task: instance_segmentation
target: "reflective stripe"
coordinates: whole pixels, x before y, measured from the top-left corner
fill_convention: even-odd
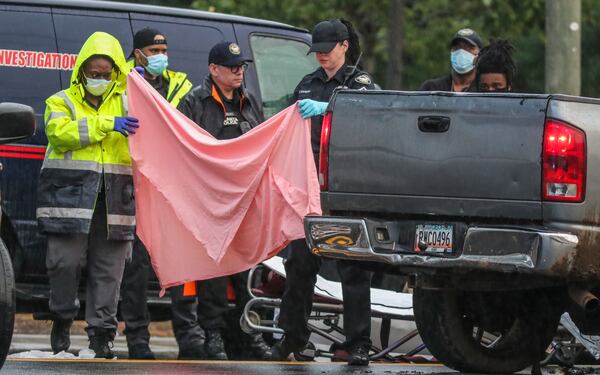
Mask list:
[[[90,141],[88,127],[87,118],[85,117],[78,120],[78,128],[80,143],[81,147],[84,147],[90,145]]]
[[[88,219],[92,220],[93,211],[92,209],[76,208],[50,207],[41,207],[36,209],[36,216],[39,218],[69,218]]]
[[[107,173],[111,174],[128,175],[132,175],[132,167],[128,165],[114,164],[104,164],[104,172]]]
[[[66,113],[62,112],[51,112],[47,120],[47,122],[51,121],[57,118],[64,117],[66,117],[70,116]]]
[[[64,159],[67,160],[72,160],[72,151],[68,151],[64,153]]]
[[[64,100],[66,105],[68,106],[71,112],[71,118],[74,119],[76,115],[75,107],[73,102],[68,97],[64,91],[62,91],[56,94],[56,95]]]
[[[86,170],[93,171],[98,173],[102,172],[102,164],[92,161],[83,160],[61,159],[46,159],[43,164],[43,168],[51,168],[73,170]]]
[[[134,226],[136,225],[136,223],[135,216],[131,215],[122,215],[108,214],[107,217],[107,224],[110,225]]]
[[[123,93],[121,97],[122,102],[123,116],[127,116],[128,114],[128,102],[127,93]]]
[[[100,173],[104,170],[105,173],[121,175],[132,175],[132,167],[128,165],[114,164],[102,164],[97,162],[85,160],[59,159],[46,159],[43,164],[42,168],[49,168],[73,170],[88,170]]]

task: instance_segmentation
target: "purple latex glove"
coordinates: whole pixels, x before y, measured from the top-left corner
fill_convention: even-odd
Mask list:
[[[135,129],[139,128],[140,124],[138,119],[133,117],[127,116],[121,117],[114,117],[114,131],[116,131],[127,137],[130,134],[135,134]]]
[[[135,66],[134,69],[143,77],[144,77],[145,71],[145,69],[143,67],[139,66]]]

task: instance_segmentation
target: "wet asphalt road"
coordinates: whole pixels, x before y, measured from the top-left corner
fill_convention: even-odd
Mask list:
[[[409,375],[432,374],[439,375],[443,374],[460,375],[459,373],[439,364],[404,364],[375,363],[365,367],[351,367],[343,363],[319,362],[269,362],[213,361],[176,361],[172,360],[156,361],[102,360],[22,359],[8,359],[0,372],[0,375],[8,374],[29,375],[39,374],[56,375],[95,375],[106,374],[117,375],[158,374],[163,375],[177,374],[227,375],[231,374],[260,375],[298,374],[319,375],[363,375]],[[569,369],[552,366],[541,368],[541,375],[583,375],[600,374],[600,366],[579,366]],[[531,369],[526,369],[518,374],[523,375],[531,375]]]
[[[380,374],[388,375],[405,374],[411,375],[433,373],[440,374],[447,373],[458,374],[441,365],[373,364],[367,367],[350,367],[345,364],[331,363],[302,363],[298,362],[282,363],[247,362],[189,361],[146,361],[110,360],[54,360],[12,359],[7,361],[0,373],[5,374],[31,375],[36,374],[59,375],[84,374],[84,375],[115,374],[192,374],[213,375],[238,374],[251,375],[306,374],[325,375],[332,374],[350,374],[354,375],[365,374],[371,375]]]

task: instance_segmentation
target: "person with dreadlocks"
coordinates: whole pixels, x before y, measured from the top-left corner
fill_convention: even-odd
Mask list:
[[[491,40],[490,45],[482,49],[477,60],[477,74],[476,78],[477,86],[479,92],[511,92],[513,80],[516,73],[516,65],[512,57],[513,47],[508,40],[499,40]]]
[[[339,18],[318,23],[312,33],[312,45],[308,53],[314,52],[320,68],[304,77],[294,91],[293,102],[298,101],[298,107],[302,117],[311,119],[311,142],[316,165],[318,164],[322,123],[324,114],[333,91],[339,87],[363,90],[375,89],[375,86],[369,74],[363,71],[357,65],[360,54],[360,48],[358,36],[350,22]],[[310,334],[307,324],[312,308],[312,303],[317,274],[321,266],[321,259],[311,253],[304,238],[291,242],[289,254],[285,263],[286,283],[281,306],[279,325],[285,332],[284,338],[272,348],[272,360],[285,360],[293,353],[297,355],[306,348]],[[357,263],[350,261],[337,261],[337,268],[342,283],[344,316],[344,330],[347,340],[344,346],[349,352],[347,360],[350,365],[367,365],[369,361],[368,353],[371,345],[370,334],[370,292],[371,272],[360,268]]]

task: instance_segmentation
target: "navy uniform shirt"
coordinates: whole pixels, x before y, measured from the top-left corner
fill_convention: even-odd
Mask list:
[[[332,94],[335,89],[343,85],[346,78],[346,69],[347,65],[343,65],[330,80],[322,67],[307,75],[302,79],[294,91],[293,102],[304,99],[310,99],[323,102],[329,102]],[[363,71],[357,69],[348,79],[346,83],[347,88],[352,89],[370,90],[375,88],[373,81],[369,74]],[[321,132],[323,116],[315,116],[311,118],[311,144],[314,157],[318,167]]]

